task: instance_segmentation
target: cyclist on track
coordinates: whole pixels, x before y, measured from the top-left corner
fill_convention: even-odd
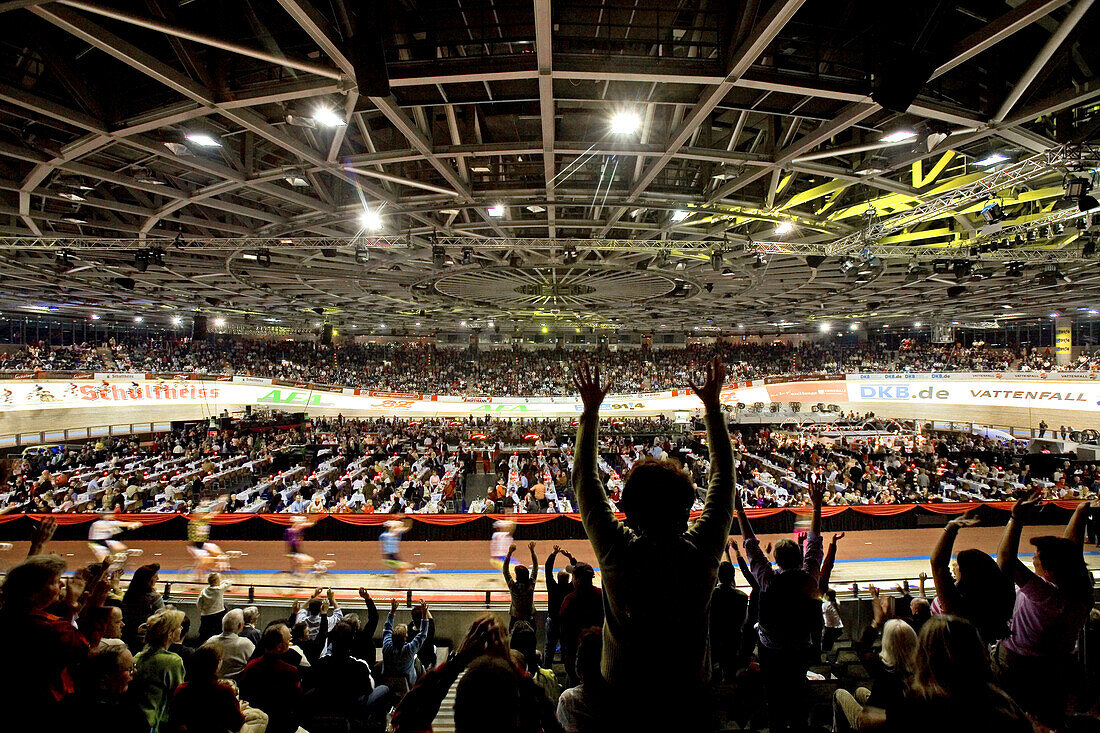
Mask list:
[[[223,495],[216,500],[202,500],[189,517],[188,526],[188,540],[191,552],[195,558],[195,572],[197,577],[204,576],[213,569],[217,562],[224,554],[220,547],[209,541],[211,520],[223,511],[227,500]]]
[[[400,557],[400,546],[402,535],[412,527],[412,519],[400,515],[395,519],[385,522],[385,530],[379,538],[385,566],[395,572],[398,578],[403,577],[404,573],[410,569],[411,565]]]
[[[507,520],[499,520],[494,523],[494,531],[490,544],[490,561],[493,568],[497,570],[503,570],[509,547],[513,544],[513,533],[516,527],[515,523]],[[513,564],[519,564],[518,560],[513,559]]]
[[[135,529],[142,526],[140,522],[122,522],[117,520],[116,512],[104,513],[99,520],[92,522],[89,531],[89,545],[98,563],[118,555],[123,555],[128,552],[127,545],[113,538],[125,529]]]
[[[291,572],[295,575],[307,575],[315,562],[314,558],[302,552],[303,531],[316,523],[317,517],[311,518],[304,515],[294,515],[284,534],[284,538],[286,545],[286,554],[293,561]]]

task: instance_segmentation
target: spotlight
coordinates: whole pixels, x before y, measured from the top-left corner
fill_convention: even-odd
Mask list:
[[[55,263],[56,269],[60,272],[66,272],[74,266],[69,253],[67,250],[61,250],[55,257]]]
[[[987,204],[981,211],[981,215],[987,223],[992,224],[1007,218],[1002,208],[999,203],[994,201]]]
[[[571,244],[564,246],[562,255],[564,264],[571,265],[577,262],[578,258],[578,254],[575,246]]]
[[[256,253],[256,260],[263,268],[269,268],[272,262],[270,250],[266,249],[259,249]]]
[[[690,216],[690,212],[682,209],[678,209],[674,210],[670,217],[670,220],[675,223],[683,222],[685,220]]]
[[[505,214],[505,208],[503,204],[496,204],[488,208],[487,212],[490,217],[497,218],[503,218]]]
[[[136,252],[134,256],[134,268],[143,273],[148,270],[149,262],[149,250],[145,249],[141,249]]]
[[[888,143],[900,143],[917,137],[917,132],[910,130],[903,129],[895,131],[884,136],[880,140],[881,142]]]
[[[794,223],[788,220],[784,220],[778,224],[775,228],[775,233],[779,235],[786,235],[794,230]]]
[[[758,253],[754,262],[750,266],[754,269],[758,269],[767,265],[767,260]]]
[[[216,328],[223,328],[226,324],[226,318],[219,317],[214,319],[213,324]]]
[[[472,247],[466,246],[462,248],[461,255],[461,265],[469,265],[473,263],[474,252]]]
[[[327,258],[334,258],[338,256],[338,250],[335,248],[322,248],[321,251],[322,255]]]
[[[362,246],[358,246],[355,248],[354,255],[355,263],[360,266],[369,264],[369,248]]]
[[[660,268],[666,268],[670,265],[671,257],[669,250],[660,250],[655,260],[655,265]]]
[[[432,258],[433,266],[437,268],[442,268],[445,264],[445,250],[443,246],[439,245],[432,245]]]
[[[165,254],[165,250],[159,246],[155,246],[149,250],[149,259],[152,264],[163,267],[165,266],[164,258]]]
[[[345,126],[347,123],[339,114],[329,107],[321,106],[313,111],[312,119],[319,124],[329,127]]]
[[[636,263],[635,268],[637,270],[643,271],[648,269],[649,263],[649,259],[644,259]]]
[[[710,256],[710,262],[713,272],[721,272],[723,265],[723,253],[717,250],[713,250]]]
[[[627,135],[635,133],[641,127],[641,119],[637,113],[626,111],[615,113],[611,118],[610,129],[613,134]]]
[[[964,260],[954,261],[952,268],[956,281],[963,282],[970,278],[972,270],[972,262]]]
[[[365,209],[359,216],[359,224],[365,229],[371,231],[377,231],[383,229],[383,221],[379,212],[369,209]]]
[[[1088,239],[1083,242],[1081,252],[1082,257],[1093,257],[1096,255],[1097,245],[1095,240],[1092,239]]]
[[[194,144],[203,147],[221,147],[221,143],[216,140],[210,135],[203,133],[192,133],[185,135],[185,138]]]
[[[1080,176],[1067,178],[1063,183],[1065,191],[1064,198],[1075,200],[1088,193],[1092,187],[1090,181],[1086,178]]]
[[[171,319],[171,325],[179,327],[182,323],[182,317],[178,316],[173,316]]]

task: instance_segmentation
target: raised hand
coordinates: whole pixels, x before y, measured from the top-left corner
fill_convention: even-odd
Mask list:
[[[978,516],[977,508],[968,511],[960,517],[951,520],[948,524],[953,525],[958,528],[965,528],[978,526],[980,524],[980,520]]]
[[[692,384],[692,389],[708,410],[718,408],[720,404],[720,394],[725,381],[726,372],[724,363],[720,357],[716,356],[706,365],[703,385]]]
[[[358,592],[359,596],[365,600],[369,600],[370,596],[368,590],[364,587],[359,587]]]
[[[820,508],[824,502],[825,482],[819,475],[811,475],[809,482],[809,492],[812,504],[816,508]]]
[[[398,601],[395,597],[391,600],[391,604],[390,615],[396,615],[397,610],[398,606]]]
[[[1040,490],[1035,490],[1026,497],[1016,502],[1012,510],[1012,518],[1022,523],[1029,521],[1037,515],[1041,507],[1042,496]]]
[[[43,548],[52,538],[56,530],[57,524],[55,520],[47,517],[37,524],[32,533],[31,542],[28,554],[28,557],[35,555],[40,554]]]
[[[553,553],[551,554],[558,554],[562,551],[559,545],[555,544],[553,547]]]
[[[846,533],[842,532],[840,533],[834,533],[831,540],[832,544],[835,544],[845,537]]]
[[[534,541],[530,541],[528,545],[529,549],[532,553],[534,552],[536,547],[536,543]]]
[[[586,412],[596,412],[610,388],[610,380],[606,383],[601,384],[599,364],[592,369],[587,362],[583,362],[574,368],[573,381],[580,396]]]

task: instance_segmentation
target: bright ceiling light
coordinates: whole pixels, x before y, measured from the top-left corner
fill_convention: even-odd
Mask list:
[[[901,129],[888,134],[881,138],[881,142],[888,143],[900,143],[917,137],[917,133],[911,130]]]
[[[853,323],[849,325],[849,330],[855,332],[853,331],[858,331],[859,327],[859,323]]]
[[[792,232],[794,228],[794,223],[788,220],[780,222],[775,229],[775,233],[782,235]]]
[[[182,324],[182,317],[178,316],[174,316],[171,318],[171,322],[173,326],[178,326]]]
[[[76,193],[65,191],[67,192],[59,192],[58,196],[65,199],[76,202],[82,202],[86,200],[84,197]]]
[[[87,224],[87,220],[77,216],[65,216],[61,218],[62,221],[74,224]]]
[[[299,175],[289,175],[285,177],[285,181],[290,185],[296,187],[307,187],[310,185],[307,179]]]
[[[475,164],[470,167],[471,172],[478,173],[489,173],[491,170],[489,166],[485,164]]]
[[[312,119],[322,125],[329,127],[334,127],[343,126],[347,124],[346,120],[332,108],[322,106],[315,109],[312,115]]]
[[[92,320],[98,320],[102,317],[100,315],[96,314],[92,314],[91,317]]]
[[[912,325],[916,328],[921,328],[922,326],[922,322],[918,321],[917,321]]]
[[[365,209],[359,216],[359,223],[365,230],[376,231],[383,228],[383,221],[379,212],[369,209]]]
[[[825,334],[831,330],[831,324],[827,322],[820,323],[819,330]]]
[[[998,153],[993,153],[981,159],[974,162],[974,166],[985,167],[1008,160],[1008,156]]]
[[[678,209],[672,212],[671,217],[671,222],[681,222],[687,219],[691,214],[686,210]]]
[[[1058,318],[1060,314],[1057,312],[1051,312],[1049,315],[1050,318]]]
[[[219,317],[214,319],[214,326],[218,328],[224,327],[226,324],[226,319]]]
[[[641,119],[635,112],[623,111],[613,115],[611,119],[611,133],[616,134],[627,135],[635,133],[641,127]]]
[[[488,208],[488,215],[495,218],[500,218],[504,217],[505,213],[505,207],[501,204],[496,204]]]
[[[545,208],[536,204],[529,205],[525,208],[530,212],[535,214],[545,211]]]
[[[135,316],[133,320],[134,320],[134,323],[142,323],[143,321],[143,317],[139,316]]]
[[[219,142],[210,135],[205,133],[190,133],[185,136],[187,140],[201,147],[221,147],[221,143]]]

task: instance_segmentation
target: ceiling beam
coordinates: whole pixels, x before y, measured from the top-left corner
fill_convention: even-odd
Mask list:
[[[649,164],[643,174],[631,187],[627,200],[631,202],[647,188],[673,158],[676,152],[685,144],[745,73],[803,5],[806,0],[776,0],[766,13],[748,34],[745,42],[732,56],[728,74],[720,83],[704,92],[670,139],[663,154]],[[630,207],[619,207],[600,230],[600,236],[605,236]]]
[[[1014,85],[994,116],[993,121],[999,122],[1005,119],[1058,49],[1092,5],[1093,0],[1078,0],[1077,4],[1073,7],[1062,22]]]
[[[552,22],[551,0],[534,0],[535,41],[538,72],[539,104],[541,128],[543,166],[547,205],[547,218],[548,232],[551,239],[556,238],[556,211],[554,191],[556,178],[555,127],[555,107],[553,95],[553,75]]]

